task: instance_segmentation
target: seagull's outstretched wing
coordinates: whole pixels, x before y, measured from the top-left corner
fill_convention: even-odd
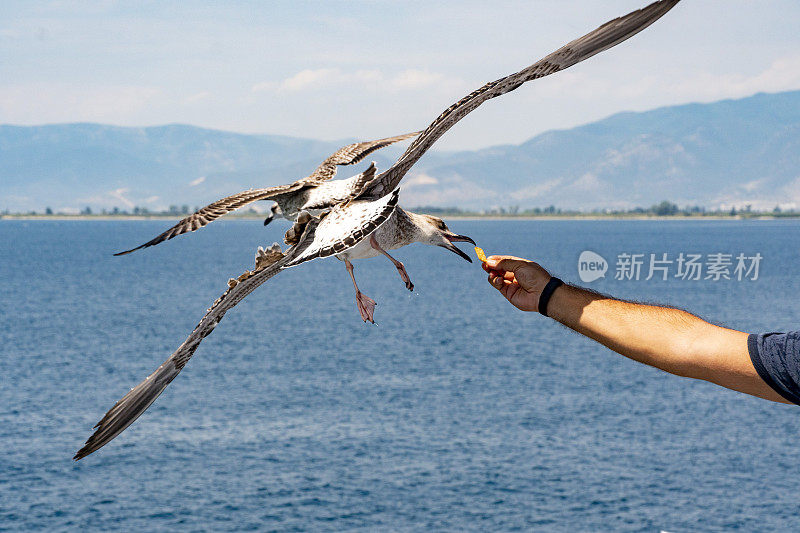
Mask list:
[[[368,154],[397,142],[402,141],[417,136],[420,132],[416,132],[375,140],[355,143],[342,147],[320,164],[316,170],[302,181],[317,182],[317,183],[331,179],[336,175],[337,169],[336,167],[342,165],[351,165],[356,164],[364,159]]]
[[[512,91],[524,83],[563,70],[628,39],[654,22],[675,6],[680,0],[660,0],[644,8],[608,22],[590,33],[571,42],[532,65],[518,72],[489,83],[469,94],[445,110],[409,147],[393,166],[378,176],[373,183],[368,186],[361,196],[367,198],[379,198],[396,188],[406,173],[429,148],[438,139],[457,122],[484,102],[488,100]]]
[[[203,339],[210,334],[226,313],[260,285],[280,272],[293,259],[314,241],[314,231],[319,221],[313,218],[306,226],[298,243],[284,255],[275,250],[268,257],[261,252],[262,260],[257,256],[255,270],[244,274],[237,279],[229,281],[229,287],[207,312],[189,336],[173,354],[154,372],[138,385],[132,389],[110,409],[95,427],[95,431],[85,444],[74,456],[75,460],[81,459],[105,445],[125,429],[143,413],[157,398],[188,362]]]
[[[281,195],[297,191],[310,185],[299,181],[291,184],[261,189],[252,189],[235,194],[219,200],[182,219],[178,223],[151,240],[135,248],[113,254],[117,256],[124,255],[140,249],[156,245],[179,235],[197,230],[232,211],[259,200],[268,200]]]
[[[120,256],[145,248],[156,245],[180,235],[198,230],[213,221],[235,210],[257,201],[276,199],[281,196],[293,193],[305,188],[313,187],[335,176],[337,165],[351,165],[362,161],[368,154],[394,143],[414,137],[421,132],[414,132],[397,136],[351,144],[343,147],[330,156],[309,176],[290,184],[260,189],[251,189],[226,197],[211,204],[186,217],[153,239],[137,247],[113,255]],[[361,177],[370,177],[367,170]]]
[[[260,251],[256,258],[256,268],[229,282],[229,288],[207,311],[203,318],[184,342],[159,368],[117,402],[105,415],[95,427],[95,431],[73,458],[78,460],[99,449],[118,435],[140,416],[156,399],[187,363],[203,339],[210,334],[226,313],[260,285],[286,268],[320,257],[326,257],[347,249],[366,236],[388,219],[397,204],[397,190],[386,197],[373,202],[355,201],[346,206],[339,204],[322,220],[310,217],[301,225],[297,223],[291,228],[300,236],[297,244],[288,249],[285,255],[279,252],[277,245],[267,252]]]

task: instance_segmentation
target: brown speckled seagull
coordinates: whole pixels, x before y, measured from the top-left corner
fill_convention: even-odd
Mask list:
[[[218,200],[181,220],[173,226],[151,240],[135,248],[114,254],[118,256],[128,254],[134,251],[156,245],[180,235],[195,231],[228,213],[257,201],[274,201],[270,214],[264,221],[265,226],[275,218],[285,218],[294,221],[300,211],[306,210],[313,214],[319,214],[323,209],[328,209],[352,195],[363,173],[344,180],[332,180],[337,172],[337,166],[354,165],[360,162],[368,155],[375,151],[390,145],[416,136],[420,132],[414,132],[376,140],[353,143],[342,147],[322,162],[313,173],[306,177],[289,184],[259,189],[250,189]]]
[[[112,407],[95,427],[95,431],[73,458],[78,460],[101,448],[124,430],[146,410],[184,367],[204,338],[211,333],[226,313],[260,285],[283,270],[314,259],[335,256],[345,261],[352,273],[349,257],[362,257],[361,252],[356,252],[365,240],[372,242],[382,242],[387,246],[397,242],[397,236],[380,231],[387,221],[400,213],[430,221],[429,230],[425,235],[419,234],[421,241],[454,249],[460,255],[467,256],[450,243],[447,236],[454,236],[445,226],[436,224],[433,218],[403,212],[397,205],[399,189],[375,201],[352,198],[316,218],[307,212],[300,213],[298,219],[286,234],[285,241],[292,246],[284,253],[277,243],[266,250],[259,248],[256,254],[254,269],[228,281],[228,288],[210,308],[186,340],[158,369],[130,391]],[[363,316],[368,308],[370,317],[374,302],[360,294],[356,285],[359,308]],[[434,239],[434,233],[439,233],[441,237]]]
[[[260,285],[283,270],[317,258],[333,256],[343,260],[355,283],[351,260],[384,254],[394,262],[409,289],[414,288],[401,265],[385,251],[415,242],[445,247],[469,260],[467,256],[451,243],[461,240],[472,241],[467,237],[455,235],[439,218],[407,212],[397,206],[398,192],[397,185],[408,170],[443,133],[464,116],[485,101],[515,89],[524,82],[544,76],[571,66],[636,34],[670,10],[680,0],[660,0],[647,7],[615,20],[572,42],[528,68],[485,85],[450,107],[433,122],[390,169],[375,177],[374,165],[367,172],[353,178],[354,184],[349,195],[325,211],[321,205],[319,217],[301,211],[284,239],[291,246],[284,253],[277,244],[266,250],[258,249],[255,268],[228,282],[229,287],[210,308],[183,344],[154,372],[116,403],[95,427],[95,431],[73,458],[78,460],[101,448],[124,430],[146,410],[183,368],[196,350],[203,338],[210,334],[226,313]],[[360,293],[356,284],[356,299],[362,319],[371,321],[375,302]]]

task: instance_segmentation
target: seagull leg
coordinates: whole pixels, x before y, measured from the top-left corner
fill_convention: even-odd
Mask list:
[[[394,265],[397,269],[402,280],[405,283],[406,287],[409,291],[413,291],[414,286],[410,279],[404,266],[402,263],[394,258],[383,249],[378,243],[373,233],[370,237],[370,244],[374,249],[387,257]]]
[[[362,319],[366,322],[368,321],[374,324],[373,316],[374,310],[376,306],[376,302],[361,292],[358,287],[354,275],[354,269],[352,264],[348,259],[344,259],[346,268],[349,273],[356,291],[356,301]]]

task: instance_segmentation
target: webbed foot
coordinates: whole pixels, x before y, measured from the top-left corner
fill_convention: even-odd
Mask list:
[[[364,322],[369,322],[374,324],[373,315],[377,303],[369,297],[358,291],[356,294],[356,300],[360,315]]]

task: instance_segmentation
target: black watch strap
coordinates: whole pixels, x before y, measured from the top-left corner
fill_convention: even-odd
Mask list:
[[[542,291],[539,298],[538,309],[539,313],[547,317],[547,307],[550,299],[554,291],[559,287],[565,283],[560,279],[552,276]]]

